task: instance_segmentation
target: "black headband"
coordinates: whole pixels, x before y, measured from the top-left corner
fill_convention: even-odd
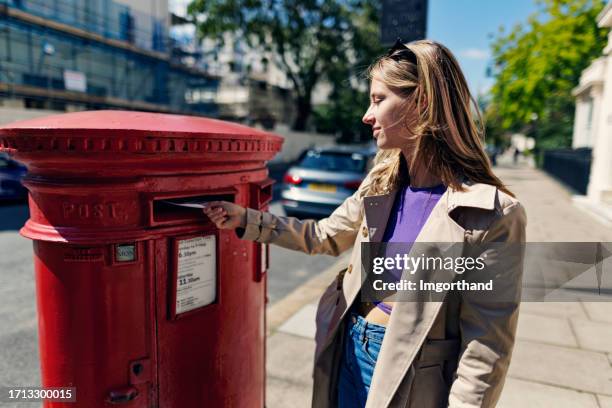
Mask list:
[[[417,63],[417,58],[415,54],[409,48],[405,46],[400,37],[398,37],[395,43],[389,50],[386,55],[388,57],[396,61],[400,61],[400,60],[404,59],[416,65]]]

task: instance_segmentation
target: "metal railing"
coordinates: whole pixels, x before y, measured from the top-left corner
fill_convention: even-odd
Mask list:
[[[592,152],[592,148],[580,148],[576,149],[565,148],[561,149],[551,149],[543,151],[543,160],[542,167],[545,171],[558,179],[576,191],[581,194],[586,194],[589,180],[591,166]]]

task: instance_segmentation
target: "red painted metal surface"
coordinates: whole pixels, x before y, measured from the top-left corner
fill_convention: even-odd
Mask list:
[[[90,111],[53,116],[10,124],[0,128],[0,147],[28,166],[29,174],[25,182],[30,192],[29,202],[31,216],[20,233],[34,240],[34,251],[42,386],[76,387],[77,403],[47,402],[45,407],[264,407],[265,373],[265,328],[266,268],[260,244],[239,240],[232,231],[218,231],[199,210],[166,205],[162,200],[191,197],[231,200],[241,205],[265,209],[271,199],[272,186],[265,164],[282,147],[282,137],[243,126],[205,118],[126,111]],[[175,314],[177,243],[182,239],[213,235],[216,243],[216,296],[213,303],[183,313]]]

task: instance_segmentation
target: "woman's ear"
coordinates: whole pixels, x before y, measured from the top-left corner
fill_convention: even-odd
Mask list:
[[[419,106],[422,108],[427,107],[428,103],[428,99],[426,94],[425,89],[419,89],[418,92],[419,102]]]

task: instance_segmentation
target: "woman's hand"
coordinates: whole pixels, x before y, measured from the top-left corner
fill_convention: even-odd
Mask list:
[[[234,229],[238,227],[246,228],[246,209],[243,207],[233,203],[225,201],[212,201],[207,203],[203,210],[203,211],[216,226],[220,229]]]

